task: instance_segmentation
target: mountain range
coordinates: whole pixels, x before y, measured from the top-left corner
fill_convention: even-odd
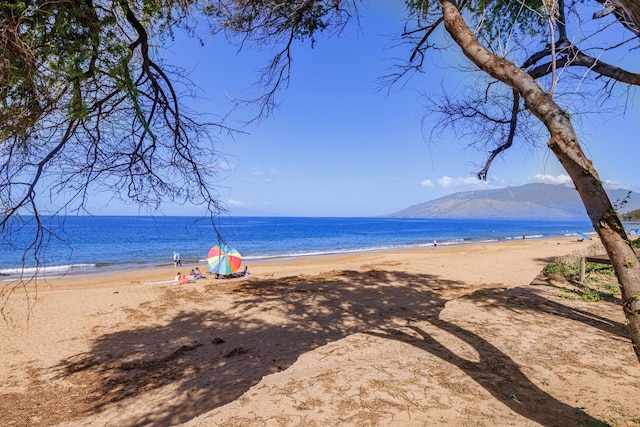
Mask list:
[[[545,219],[588,219],[587,213],[576,189],[568,186],[537,183],[533,183],[524,185],[491,190],[480,190],[455,193],[430,201],[414,205],[390,215],[392,217],[419,218],[479,218],[532,219],[536,218]],[[607,190],[607,194],[619,213],[623,213],[640,208],[640,194],[623,189]],[[623,200],[627,202],[622,206],[618,206]]]

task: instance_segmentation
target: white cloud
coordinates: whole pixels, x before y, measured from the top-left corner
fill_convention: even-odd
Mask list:
[[[603,182],[603,187],[606,189],[612,190],[619,189],[626,189],[630,186],[617,182],[618,181],[606,180],[604,181]]]
[[[445,188],[452,187],[460,187],[479,186],[488,187],[492,185],[488,182],[482,181],[475,177],[457,177],[455,178],[447,176],[443,176],[437,180],[438,185]]]
[[[446,176],[444,176],[437,180],[438,184],[443,187],[448,187],[453,184],[454,179],[450,177]]]
[[[207,167],[216,171],[234,171],[239,165],[238,161],[231,162],[226,158],[222,157],[208,164]]]
[[[537,174],[530,178],[529,179],[530,181],[550,184],[559,185],[573,185],[571,178],[565,174],[560,174],[555,176],[547,174]]]
[[[272,182],[274,179],[275,174],[276,176],[276,169],[271,169],[266,172],[265,172],[259,167],[254,167],[252,171],[252,176],[256,179],[262,180],[264,182]]]
[[[250,206],[249,204],[244,202],[231,199],[230,199],[228,200],[227,200],[226,204],[231,207],[246,207]]]
[[[422,180],[419,184],[425,187],[445,189],[446,192],[455,191],[471,191],[480,189],[484,190],[491,189],[503,188],[509,185],[506,181],[498,178],[486,181],[484,180],[479,180],[476,176],[458,177],[453,177],[445,175],[435,180],[429,179]]]

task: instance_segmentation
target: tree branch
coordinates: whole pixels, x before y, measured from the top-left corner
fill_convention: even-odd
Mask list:
[[[604,77],[608,77],[621,82],[636,85],[640,85],[640,74],[630,72],[619,67],[603,62],[584,53],[573,44],[560,41],[557,47],[557,54],[562,57],[556,61],[558,67],[575,66],[587,67],[591,71]],[[552,61],[528,70],[528,74],[535,79],[547,75],[552,72]],[[541,59],[550,54],[550,50],[546,49],[533,55],[524,62],[523,68],[533,65]]]
[[[519,112],[519,104],[520,98],[519,94],[516,90],[512,90],[513,100],[511,114],[511,119],[509,125],[509,131],[507,139],[504,143],[500,144],[497,148],[491,151],[489,156],[485,163],[484,167],[477,173],[478,180],[486,180],[489,169],[493,161],[497,155],[508,149],[512,146],[516,134],[517,124],[517,120]]]
[[[613,13],[618,21],[630,31],[634,33],[638,37],[640,37],[640,5],[637,0],[595,0],[599,3],[603,5],[604,9],[594,13],[593,18],[596,19],[602,18],[612,13]]]

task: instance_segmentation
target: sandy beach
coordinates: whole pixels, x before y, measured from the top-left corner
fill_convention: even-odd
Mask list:
[[[172,267],[87,277],[58,278],[16,289],[3,300],[3,319],[0,325],[0,426],[477,426],[640,426],[640,367],[629,342],[619,301],[584,302],[561,290],[562,284],[544,279],[540,274],[543,266],[557,257],[579,251],[590,243],[564,238],[441,247],[402,251],[292,259],[248,265],[253,277],[228,280],[203,279],[181,286],[171,282],[177,270]],[[186,265],[179,270],[186,274],[194,266]]]

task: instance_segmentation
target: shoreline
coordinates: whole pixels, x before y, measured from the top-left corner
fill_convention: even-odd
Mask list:
[[[171,262],[160,263],[151,261],[138,263],[131,261],[126,263],[96,264],[87,264],[67,266],[61,266],[41,267],[45,273],[38,274],[36,281],[44,281],[62,279],[89,278],[96,276],[119,274],[133,274],[137,271],[156,271],[162,269],[174,268]],[[377,253],[401,252],[406,251],[434,249],[433,243],[414,244],[387,246],[381,246],[368,248],[340,249],[317,252],[296,253],[279,255],[248,257],[243,259],[243,265],[286,262],[301,259],[312,259],[318,257],[335,257]],[[555,239],[560,240],[577,241],[577,236],[572,234],[561,236],[529,236],[525,238],[485,239],[473,241],[455,240],[437,243],[437,248],[443,249],[491,244],[508,244],[514,242],[526,242]],[[204,272],[209,268],[205,258],[199,261],[183,259],[183,269],[189,271],[193,268],[198,267]],[[0,273],[0,285],[20,281],[19,273]],[[596,232],[587,234],[592,237],[592,241],[599,241]],[[30,281],[31,276],[27,273],[23,275],[25,281]],[[25,272],[35,271],[36,267],[26,267]],[[68,268],[65,272],[56,273],[64,267]],[[16,269],[5,269],[2,271],[15,270],[20,270]],[[48,274],[46,270],[52,270]]]
[[[402,254],[412,255],[421,254],[428,258],[437,258],[449,254],[462,254],[480,252],[486,248],[492,248],[497,251],[503,251],[511,248],[534,248],[538,246],[557,245],[573,245],[577,251],[600,241],[596,238],[590,241],[580,242],[573,235],[559,238],[512,239],[508,240],[475,242],[445,245],[419,245],[401,248],[340,253],[314,254],[310,255],[243,261],[241,269],[246,265],[253,277],[275,276],[273,271],[285,270],[295,274],[294,268],[298,268],[305,274],[313,274],[315,266],[330,263],[337,267],[368,259],[385,256],[402,258]],[[35,280],[24,279],[28,286],[37,285],[39,291],[43,289],[40,285],[50,289],[65,289],[69,286],[75,289],[82,287],[107,286],[115,282],[120,285],[135,284],[171,284],[177,272],[187,274],[198,266],[205,275],[208,268],[206,261],[199,263],[185,263],[180,267],[175,268],[173,264],[153,265],[145,265],[129,268],[115,268],[103,271],[80,271],[59,275],[38,276]],[[193,281],[189,284],[213,284],[243,280],[251,280],[251,278],[215,279],[210,275],[205,279]],[[6,286],[19,285],[20,280],[14,278],[0,280],[0,287]]]
[[[414,247],[430,246],[435,238],[440,246],[519,240],[524,236],[528,239],[573,237],[579,230],[594,231],[588,220],[530,219],[507,220],[491,219],[383,218],[318,218],[235,219],[226,225],[225,240],[242,254],[247,262],[257,262],[304,256],[396,250]],[[155,267],[171,263],[173,253],[177,251],[182,255],[183,264],[206,262],[207,252],[222,236],[210,234],[208,227],[198,227],[181,217],[171,217],[157,223],[143,217],[133,217],[123,224],[102,218],[89,221],[72,217],[64,231],[68,239],[57,240],[43,248],[39,261],[46,261],[46,275],[50,277],[62,275],[66,269],[72,274],[91,274],[95,271]],[[9,273],[0,279],[15,278],[25,266],[28,276],[36,270],[34,254],[25,254],[13,248],[0,261],[0,273]],[[16,247],[26,247],[29,237],[25,228],[16,239]]]

